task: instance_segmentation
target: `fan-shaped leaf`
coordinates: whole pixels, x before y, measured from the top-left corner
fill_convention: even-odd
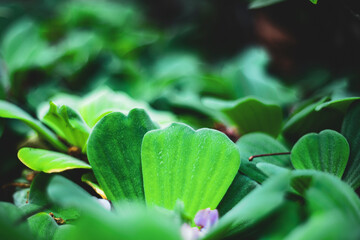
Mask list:
[[[97,180],[109,200],[114,201],[122,199],[144,199],[144,194],[141,167],[141,144],[145,133],[156,128],[154,124],[147,115],[144,110],[138,109],[134,109],[126,116],[120,112],[111,113],[102,118],[94,128],[89,138],[87,151],[89,161],[92,167]]]
[[[318,134],[314,133],[311,133],[304,136],[295,144],[291,152],[291,161],[293,165],[296,169],[311,169],[318,170],[326,172],[331,173],[341,178],[343,174],[348,160],[349,154],[349,145],[344,137],[340,134],[335,131],[331,130],[324,130]]]
[[[47,150],[31,148],[21,148],[18,153],[18,157],[22,163],[31,169],[36,171],[40,171],[48,173],[60,172],[71,169],[83,168],[84,169],[90,169],[91,167],[86,163],[82,161],[68,155],[60,153]]]
[[[143,141],[142,150],[142,168],[144,179],[144,186],[146,201],[148,205],[157,205],[169,209],[174,209],[177,199],[183,201],[186,214],[192,219],[200,209],[210,208],[215,209],[231,184],[237,172],[240,165],[240,156],[235,144],[230,141],[224,134],[214,130],[208,129],[203,129],[196,131],[186,125],[180,124],[173,124],[165,129],[152,131],[146,134]]]

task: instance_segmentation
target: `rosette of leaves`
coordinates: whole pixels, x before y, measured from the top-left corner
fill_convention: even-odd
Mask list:
[[[23,163],[32,170],[50,173],[55,172],[59,172],[70,169],[79,168],[90,168],[89,164],[77,158],[85,159],[86,155],[86,151],[87,141],[92,127],[104,116],[114,111],[127,113],[133,106],[138,106],[149,110],[151,116],[161,124],[167,124],[175,119],[173,115],[151,109],[146,103],[137,101],[131,98],[124,93],[118,93],[114,92],[109,89],[101,89],[92,93],[81,100],[75,101],[75,98],[63,97],[52,101],[44,107],[41,107],[38,115],[40,120],[38,120],[16,106],[8,102],[4,101],[0,101],[0,117],[12,119],[17,119],[22,121],[38,133],[40,137],[46,141],[55,151],[47,149],[28,148],[26,147],[19,150],[18,157]]]

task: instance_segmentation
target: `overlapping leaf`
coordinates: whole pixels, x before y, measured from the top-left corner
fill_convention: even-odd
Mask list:
[[[145,135],[142,146],[142,168],[144,180],[144,186],[146,201],[148,205],[155,205],[170,209],[174,209],[177,200],[181,200],[184,204],[186,214],[192,219],[200,209],[210,208],[215,209],[231,184],[237,172],[240,165],[240,156],[235,144],[230,141],[225,135],[217,131],[208,129],[203,129],[196,131],[185,125],[181,124],[173,124],[167,129],[151,131]]]
[[[58,149],[62,151],[66,151],[67,147],[58,139],[54,133],[53,133],[48,129],[39,121],[35,119],[27,113],[18,107],[8,102],[1,100],[0,101],[0,117],[4,118],[15,119],[21,120],[37,132],[51,144]]]
[[[71,169],[75,169],[79,168],[86,169],[92,168],[86,163],[80,160],[65,154],[47,150],[31,148],[21,148],[18,153],[18,157],[22,163],[31,169],[36,171],[40,171],[48,173],[60,172]]]
[[[156,128],[154,124],[143,110],[139,109],[133,109],[128,116],[118,112],[109,114],[102,118],[94,128],[89,138],[87,151],[89,161],[93,169],[95,176],[108,199],[114,201],[124,199],[144,199],[144,195],[141,166],[141,144],[145,133]]]

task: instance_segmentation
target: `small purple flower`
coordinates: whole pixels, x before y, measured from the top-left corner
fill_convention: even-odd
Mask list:
[[[195,216],[194,220],[195,224],[199,227],[192,227],[188,224],[184,223],[181,228],[181,234],[184,240],[195,240],[201,237],[205,236],[208,230],[216,224],[219,218],[219,215],[217,209],[213,210],[210,210],[210,208],[209,208],[202,210],[198,211],[196,215]]]
[[[205,232],[209,230],[210,228],[216,224],[219,218],[219,214],[217,209],[213,210],[210,210],[210,208],[206,208],[208,209],[201,210],[196,213],[194,220],[195,224],[200,227],[200,230]]]

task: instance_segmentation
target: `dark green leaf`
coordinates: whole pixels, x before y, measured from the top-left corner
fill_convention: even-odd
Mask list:
[[[238,173],[237,174],[222,200],[217,208],[221,217],[223,215],[230,210],[247,195],[257,187],[260,185],[246,176],[242,174]]]
[[[238,233],[247,229],[256,223],[260,221],[270,214],[285,201],[285,193],[289,190],[290,184],[289,184],[291,175],[288,172],[274,177],[267,180],[261,187],[257,188],[240,201],[239,203],[223,216],[210,232],[206,235],[205,239],[218,239]]]
[[[227,102],[219,100],[213,99],[205,99],[204,102],[205,105],[214,109],[221,111],[229,121],[237,127],[240,134],[244,134],[254,132],[263,132],[275,137],[278,135],[281,129],[282,121],[282,111],[279,105],[272,104],[268,104],[251,97],[247,97],[233,102]]]
[[[347,182],[355,189],[360,188],[360,130],[359,132],[360,126],[359,122],[360,116],[360,102],[356,101],[350,108],[348,112],[345,117],[342,127],[342,133],[346,138],[349,143],[350,147],[350,156],[347,167],[346,167],[343,178]]]
[[[58,149],[62,151],[67,151],[67,147],[56,137],[56,135],[49,130],[39,121],[35,119],[27,113],[21,109],[17,107],[17,106],[5,101],[0,100],[0,117],[2,118],[17,119],[22,121],[25,123],[37,132],[51,144]]]
[[[349,155],[349,145],[344,137],[340,134],[335,131],[331,130],[324,130],[318,134],[314,133],[310,133],[302,137],[298,141],[294,146],[291,152],[291,161],[293,165],[296,169],[311,169],[318,170],[326,172],[331,173],[341,178],[343,174],[348,161]]]
[[[57,223],[55,221],[48,213],[42,212],[28,218],[28,221],[30,229],[36,239],[43,240],[52,239],[53,236],[58,227]]]
[[[256,167],[256,164],[262,162],[274,164],[278,166],[285,167],[291,167],[290,159],[289,155],[278,155],[255,158],[251,161],[249,161],[249,157],[255,155],[262,154],[277,153],[288,152],[289,150],[283,145],[275,139],[265,134],[261,133],[252,133],[241,137],[236,143],[238,147],[241,154],[241,158],[242,164],[239,170],[252,179],[258,182],[262,182],[267,178],[266,174],[265,174]]]
[[[314,132],[319,132],[326,129],[340,130],[343,119],[351,103],[355,101],[360,98],[354,97],[350,98],[345,98],[336,100],[328,101],[328,98],[324,98],[317,102],[311,104],[302,109],[294,114],[286,123],[283,129],[283,134],[286,139],[292,142],[295,142],[301,137],[307,133]]]
[[[142,139],[147,131],[157,128],[145,112],[140,109],[134,109],[126,116],[119,112],[109,114],[102,118],[94,128],[89,138],[87,151],[89,160],[97,180],[109,200],[114,201],[124,199],[144,199],[144,194],[141,167],[141,147]]]

